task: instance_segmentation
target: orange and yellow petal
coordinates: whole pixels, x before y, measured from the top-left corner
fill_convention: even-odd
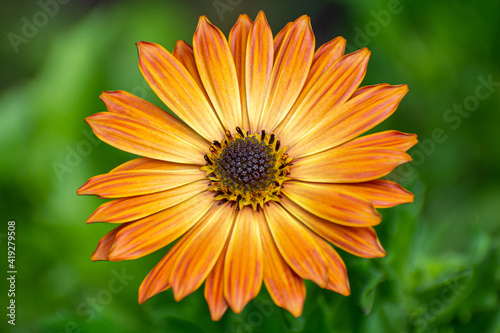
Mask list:
[[[236,23],[231,30],[229,34],[228,41],[235,64],[235,68],[238,79],[238,84],[240,96],[240,101],[242,109],[242,124],[243,128],[250,130],[247,106],[246,87],[245,80],[246,82],[246,53],[248,36],[253,24],[252,20],[245,14],[241,14]]]
[[[407,191],[398,184],[389,180],[383,180],[376,180],[365,182],[349,184],[338,184],[340,188],[344,188],[346,192],[350,192],[368,199],[376,208],[390,208],[401,204],[413,202],[414,196],[411,192]]]
[[[323,119],[314,123],[314,130],[305,135],[301,136],[300,145],[293,146],[294,156],[298,157],[310,155],[319,152],[335,147],[356,137],[377,125],[388,117],[393,113],[408,90],[407,85],[392,86],[384,84],[374,86],[359,88],[361,92],[353,94],[351,98]]]
[[[266,207],[265,212],[265,216],[275,243],[285,261],[300,277],[310,280],[314,282],[321,287],[325,287],[327,283],[327,269],[325,265],[323,252],[320,247],[315,238],[303,224],[298,221],[279,205],[274,203]]]
[[[284,37],[277,51],[267,90],[267,96],[258,123],[254,129],[258,132],[262,130],[272,131],[284,118],[294,103],[302,88],[307,78],[314,54],[315,40],[310,24],[310,20],[308,16],[303,16],[296,20]]]
[[[412,147],[418,142],[416,134],[408,134],[393,130],[389,130],[387,131],[379,132],[354,139],[343,144],[342,143],[342,148],[361,148],[378,147],[385,148],[398,149],[405,152]]]
[[[237,215],[225,258],[224,267],[224,293],[226,301],[235,313],[240,313],[249,301],[253,299],[258,293],[261,287],[263,270],[263,254],[258,223],[255,222],[257,213],[251,209],[246,207],[239,211]]]
[[[212,320],[217,321],[221,318],[228,308],[228,304],[224,295],[224,265],[227,249],[227,243],[226,246],[223,250],[212,270],[207,277],[205,283],[204,295],[208,305]]]
[[[411,161],[411,157],[406,153],[396,149],[374,147],[353,149],[347,148],[340,146],[317,154],[295,159],[293,167],[290,173],[291,178],[303,181],[329,183],[345,183],[362,182],[380,178],[388,174],[401,164]]]
[[[294,181],[288,181],[282,193],[288,197],[288,198],[308,211],[328,221],[347,226],[363,227],[376,225],[380,223],[381,217],[370,202],[366,199],[360,196],[345,191],[336,184],[332,184],[310,183]]]
[[[286,123],[281,124],[280,129],[277,133],[282,140],[290,144],[290,149],[294,151],[294,156],[301,156],[301,148],[308,137],[317,135],[317,128],[320,124],[325,122],[341,105],[347,101],[359,86],[365,75],[370,53],[366,48],[360,50],[342,57],[333,64],[325,68],[321,68],[328,59],[321,59],[324,61],[318,61],[314,67],[319,67],[316,71],[312,73],[313,77],[305,86],[290,112]]]
[[[105,198],[112,198],[129,197],[159,192],[174,188],[206,178],[205,177],[205,172],[200,170],[199,166],[183,164],[173,164],[169,170],[142,170],[118,171],[92,177],[76,191],[80,195],[96,195]]]
[[[126,198],[122,198],[106,202],[97,208],[87,220],[87,223],[101,222],[120,223],[133,221],[161,211],[176,205],[198,194],[207,190],[207,180],[201,180],[164,191]]]
[[[155,124],[145,122],[119,114],[108,112],[102,112],[87,117],[86,121],[99,139],[117,148],[127,152],[151,158],[167,161],[181,163],[205,164],[203,158],[208,144],[192,131],[183,131],[181,127],[166,124],[161,127]]]
[[[297,318],[302,314],[303,306],[306,295],[306,291],[305,284],[302,278],[286,263],[276,245],[263,213],[257,214],[256,222],[259,226],[263,252],[265,254],[263,258],[264,265],[263,280],[268,291],[275,304],[287,310]]]
[[[318,238],[318,243],[321,247],[324,253],[325,262],[328,272],[327,284],[326,288],[346,296],[350,295],[350,288],[348,279],[347,272],[345,265],[342,259],[335,249],[332,248],[332,246],[322,239]]]
[[[91,261],[100,261],[109,260],[108,255],[114,243],[115,238],[117,233],[122,229],[128,225],[128,223],[125,223],[113,229],[100,239],[98,243],[97,248],[91,256]]]
[[[210,23],[206,17],[202,16],[199,21],[198,26],[193,38],[194,55],[201,79],[214,108],[221,122],[227,130],[233,130],[238,126],[242,126],[243,122],[242,120],[241,103],[239,94],[238,81],[234,62],[229,45],[225,37],[219,29]]]
[[[201,90],[204,94],[208,102],[211,103],[202,81],[200,77],[194,56],[194,52],[193,47],[184,41],[182,40],[176,41],[174,50],[172,54],[186,69],[190,73],[192,77],[196,82]]]
[[[175,206],[144,218],[129,224],[118,232],[115,237],[114,243],[108,255],[108,260],[115,261],[130,260],[142,257],[168,245],[181,236],[197,223],[213,204],[213,195],[208,192],[205,192]]]
[[[172,271],[170,278],[170,283],[174,293],[174,298],[178,301],[196,290],[203,282],[213,268],[223,249],[232,228],[235,208],[229,203],[223,203],[225,204],[213,206],[198,223],[183,236],[183,248],[177,259]]]
[[[276,57],[280,48],[281,48],[283,42],[289,30],[291,29],[295,22],[288,22],[283,29],[277,33],[274,39],[274,57]]]
[[[382,257],[387,254],[380,243],[375,230],[371,227],[350,227],[331,222],[321,218],[307,211],[286,197],[282,197],[281,203],[285,209],[305,225],[313,231],[336,246],[350,253],[360,257],[369,258]]]
[[[139,67],[145,79],[153,90],[164,103],[168,107],[181,119],[204,138],[210,141],[214,138],[218,138],[222,137],[224,133],[224,129],[203,92],[196,81],[182,63],[166,50],[158,44],[147,42],[139,42],[137,45],[139,52]]]
[[[258,131],[257,124],[264,111],[264,104],[266,99],[269,82],[273,68],[274,51],[273,36],[270,28],[263,12],[260,11],[249,33],[246,51],[245,82],[248,114],[250,123],[250,132]]]

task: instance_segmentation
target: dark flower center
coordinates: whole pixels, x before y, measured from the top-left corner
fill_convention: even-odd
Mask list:
[[[214,141],[210,148],[210,153],[204,156],[207,163],[202,169],[207,172],[207,178],[212,182],[209,189],[216,192],[216,200],[236,201],[240,209],[246,205],[251,205],[255,210],[259,204],[262,208],[267,201],[278,201],[282,183],[288,179],[289,164],[292,159],[285,152],[287,147],[281,148],[280,140],[275,140],[275,135],[264,132],[251,134],[243,132],[240,128],[236,128],[237,134],[233,136],[228,130],[222,142]]]
[[[273,149],[263,142],[259,142],[256,138],[246,137],[244,138],[238,138],[230,142],[227,147],[223,149],[219,157],[214,160],[215,167],[214,171],[218,178],[222,180],[223,185],[234,190],[241,190],[245,193],[257,190],[263,190],[267,188],[274,177],[274,174],[278,171],[273,167],[276,162],[276,157],[272,153]]]

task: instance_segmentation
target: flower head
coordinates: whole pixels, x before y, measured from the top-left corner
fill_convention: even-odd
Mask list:
[[[89,116],[86,120],[101,140],[122,150],[143,156],[123,164],[105,174],[92,177],[77,192],[114,200],[102,204],[86,221],[121,224],[101,239],[91,259],[117,261],[139,258],[176,242],[144,280],[139,291],[139,303],[171,287],[178,302],[205,283],[205,295],[213,319],[218,320],[230,306],[237,314],[258,294],[263,281],[275,303],[297,316],[301,315],[305,296],[304,278],[343,295],[350,293],[345,264],[332,245],[358,256],[368,258],[385,256],[373,227],[382,221],[376,209],[411,202],[414,196],[394,182],[380,179],[399,165],[412,159],[404,152],[417,142],[415,135],[390,130],[359,137],[392,114],[407,91],[406,85],[391,86],[387,84],[359,87],[364,77],[370,52],[365,48],[344,56],[345,39],[338,37],[315,50],[315,39],[307,15],[285,26],[275,37],[261,11],[254,22],[242,14],[227,38],[205,18],[201,17],[193,39],[193,47],[182,41],[177,42],[172,54],[155,43],[139,42],[139,67],[149,85],[180,120],[148,102],[123,91],[102,92],[101,98],[109,111]]]

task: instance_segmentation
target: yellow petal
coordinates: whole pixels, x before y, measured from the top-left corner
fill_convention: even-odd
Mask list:
[[[356,52],[344,56],[328,67],[322,62],[329,62],[324,56],[317,62],[315,67],[319,67],[312,73],[313,77],[304,88],[292,109],[287,123],[281,126],[282,130],[278,134],[282,141],[290,144],[290,149],[293,149],[295,156],[300,156],[302,151],[301,149],[303,142],[307,137],[317,135],[317,131],[318,123],[323,123],[326,119],[331,117],[342,104],[346,102],[355,91],[362,81],[365,75],[368,61],[370,56],[368,49],[364,48]],[[343,48],[341,44],[338,48]]]
[[[287,310],[297,318],[302,314],[303,306],[306,294],[306,289],[303,279],[293,271],[285,261],[277,248],[270,231],[263,212],[257,212],[256,221],[259,226],[261,239],[262,243],[264,267],[263,278],[267,289],[275,304]]]
[[[168,245],[181,236],[194,225],[195,225],[214,203],[213,194],[209,192],[205,192],[194,197],[175,206],[144,218],[129,224],[116,234],[114,243],[108,256],[109,260],[113,261],[130,260],[142,257]]]
[[[336,251],[325,241],[321,239],[318,239],[318,242],[322,248],[322,249],[325,254],[324,256],[326,265],[328,270],[328,279],[326,288],[346,296],[350,295],[350,288],[345,265],[342,259]]]
[[[176,169],[183,170],[184,166],[176,163],[172,163],[154,159],[144,157],[140,157],[126,162],[116,167],[109,172],[111,173],[115,172],[128,171],[133,171],[156,170],[164,170],[168,171],[169,170]]]
[[[246,13],[239,16],[238,20],[229,33],[228,41],[235,64],[235,68],[238,79],[240,96],[240,101],[242,109],[242,114],[243,128],[249,130],[250,130],[247,107],[246,86],[245,82],[246,78],[245,72],[246,68],[246,53],[248,36],[253,23]]]
[[[166,105],[181,119],[189,126],[206,139],[211,141],[215,138],[222,138],[224,134],[224,130],[210,104],[207,100],[199,86],[185,67],[171,54],[158,44],[145,42],[139,42],[137,45],[139,52],[139,67],[144,77],[153,90]]]
[[[200,170],[198,166],[177,164],[168,170],[120,171],[99,175],[91,178],[77,190],[78,195],[97,195],[104,198],[110,198],[129,197],[163,191],[177,187],[200,180],[205,178],[205,172]]]
[[[276,57],[280,48],[281,48],[283,42],[285,37],[294,24],[294,22],[288,22],[282,30],[275,36],[274,41],[274,56]]]
[[[257,126],[256,131],[265,130],[272,131],[281,121],[286,115],[294,103],[300,92],[307,78],[314,54],[315,40],[310,24],[310,18],[304,15],[296,20],[285,36],[277,53],[271,75],[267,90],[267,94],[263,109]]]
[[[380,223],[381,217],[370,202],[364,198],[343,190],[343,188],[336,184],[330,184],[308,183],[293,181],[287,181],[282,193],[298,205],[317,216],[332,222],[347,226],[363,227],[376,225]]]
[[[100,97],[105,104],[109,112],[115,114],[134,119],[142,123],[151,124],[151,125],[169,133],[176,133],[180,140],[185,140],[195,145],[205,149],[210,143],[201,137],[190,128],[176,118],[166,112],[153,104],[146,101],[125,91],[104,91]]]
[[[293,151],[294,156],[298,157],[310,155],[334,147],[354,138],[377,125],[388,117],[395,111],[401,100],[408,90],[407,85],[393,86],[384,84],[364,88],[360,88],[361,93],[356,93],[345,103],[319,121],[315,117],[311,117],[310,121],[314,121],[313,126],[307,134],[301,136],[300,139],[295,139],[297,143],[291,147],[289,151]]]
[[[356,148],[379,147],[398,149],[402,151],[406,151],[412,147],[418,142],[416,134],[409,134],[391,130],[388,131],[380,132],[368,135],[358,138],[352,140],[343,144],[341,148]]]
[[[228,308],[228,304],[224,296],[224,264],[227,248],[227,243],[226,246],[223,250],[211,272],[207,277],[205,284],[204,295],[209,307],[210,312],[212,320],[217,321],[221,318]]]
[[[314,155],[299,158],[294,160],[293,168],[290,169],[290,178],[311,182],[342,183],[364,182],[382,177],[388,174],[398,166],[404,163],[411,161],[411,157],[407,154],[399,150],[394,149],[373,147],[352,149],[340,146]]]
[[[234,218],[234,207],[228,203],[214,206],[184,237],[185,241],[182,252],[179,256],[173,269],[170,279],[170,283],[174,292],[174,297],[177,302],[196,290],[203,282],[214,266],[222,251],[231,230]]]
[[[207,100],[210,104],[210,101],[202,82],[195,61],[193,48],[183,40],[178,40],[180,41],[176,41],[175,47],[172,55],[186,68],[198,85],[200,89],[204,94]]]
[[[117,114],[106,112],[102,112],[87,117],[86,121],[99,139],[115,147],[127,152],[151,158],[180,163],[190,163],[204,165],[204,157],[208,144],[192,131],[183,131],[182,128],[177,128],[171,124],[166,124],[161,128],[154,124],[143,122]]]
[[[357,256],[368,258],[383,257],[387,254],[380,243],[375,230],[371,227],[349,227],[334,223],[321,218],[307,211],[286,197],[282,197],[281,202],[284,208],[313,231],[336,246],[344,250]]]
[[[314,77],[317,75],[321,75],[324,71],[335,63],[338,59],[344,55],[346,40],[342,37],[337,37],[332,40],[324,44],[318,48],[314,55],[313,61],[309,78]]]
[[[257,295],[261,287],[263,267],[262,258],[263,257],[262,248],[258,224],[256,222],[256,213],[250,207],[245,207],[238,212],[237,216],[228,247],[224,265],[224,294],[227,302],[235,313],[240,313],[249,301]]]
[[[87,219],[87,223],[101,222],[120,223],[136,220],[153,214],[176,205],[198,194],[207,190],[207,181],[201,180],[172,189],[160,192],[133,197],[116,199],[105,203],[98,207],[91,216]]]
[[[320,286],[325,287],[327,283],[327,269],[324,262],[323,253],[315,238],[312,234],[303,224],[298,221],[278,204],[273,203],[265,207],[265,216],[274,240],[279,251],[289,266],[300,276],[305,279],[311,280]]]
[[[186,243],[183,237],[174,245],[160,261],[150,272],[143,281],[139,289],[139,296],[138,298],[139,304],[143,304],[147,300],[155,295],[168,289],[171,287],[169,280],[175,263],[179,255],[183,249],[184,244]]]
[[[103,237],[99,241],[96,249],[91,256],[91,261],[96,261],[109,260],[108,255],[112,247],[115,240],[116,234],[122,229],[129,224],[125,223],[113,229],[109,232]]]
[[[265,99],[273,65],[274,49],[272,32],[262,11],[260,11],[250,31],[246,51],[246,91],[248,111],[250,126],[249,131],[253,132],[257,131],[257,124],[263,110]]]
[[[202,16],[199,21],[198,26],[193,38],[194,55],[201,79],[203,83],[220,120],[227,130],[234,131],[236,127],[241,127],[243,124],[238,82],[235,66],[228,43],[225,37],[219,29],[210,23],[206,17]]]
[[[401,204],[413,202],[414,196],[412,193],[406,190],[396,183],[388,180],[372,180],[374,181],[350,184],[341,184],[340,187],[344,187],[345,190],[370,200],[376,208],[389,208]]]

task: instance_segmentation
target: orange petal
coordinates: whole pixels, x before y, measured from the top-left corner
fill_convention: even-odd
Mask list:
[[[387,254],[381,245],[375,231],[372,227],[349,227],[345,226],[325,220],[307,211],[286,197],[282,197],[281,202],[283,207],[313,231],[330,242],[348,252],[358,256],[367,258],[382,257]]]
[[[319,238],[318,242],[322,248],[324,253],[325,263],[327,267],[328,271],[328,280],[326,288],[346,296],[350,295],[350,288],[347,273],[347,271],[344,263],[340,255],[325,241]]]
[[[212,320],[217,321],[221,318],[227,309],[228,305],[224,296],[224,263],[227,250],[227,243],[226,246],[223,250],[211,272],[207,277],[205,284],[204,295],[209,307],[210,312]]]
[[[238,212],[227,251],[224,267],[224,294],[228,304],[235,313],[240,313],[249,301],[255,297],[259,292],[262,283],[263,259],[262,248],[258,224],[256,222],[256,213],[250,207],[245,207]]]
[[[288,22],[282,30],[275,36],[274,41],[274,55],[275,57],[278,55],[278,51],[279,51],[281,47],[285,37],[294,24],[294,22]]]
[[[343,144],[342,149],[347,147],[352,148],[384,147],[389,148],[398,149],[402,151],[406,151],[412,147],[418,142],[416,134],[409,134],[391,130],[388,131],[380,132],[368,135],[358,138],[352,140]]]
[[[388,174],[398,166],[404,163],[411,161],[411,157],[400,150],[374,147],[354,149],[347,148],[345,149],[341,146],[309,156],[299,158],[294,160],[294,164],[290,171],[290,178],[312,182],[341,183],[347,183],[368,181],[382,177]]]
[[[228,42],[220,30],[209,22],[206,16],[202,16],[199,21],[198,26],[193,38],[194,54],[200,75],[202,81],[220,120],[227,130],[234,131],[237,126],[243,126],[242,115],[239,92],[238,79],[234,62]]]
[[[302,88],[308,75],[314,54],[315,40],[310,24],[310,18],[304,15],[296,20],[285,36],[277,53],[267,90],[267,94],[263,109],[257,126],[256,131],[265,130],[272,131],[281,121],[286,115],[294,103]]]
[[[175,57],[158,44],[146,42],[139,42],[137,45],[139,52],[139,67],[144,77],[153,90],[168,107],[181,119],[189,126],[206,139],[211,141],[215,138],[222,138],[224,134],[224,130],[212,108],[196,81],[182,63],[178,61]]]
[[[198,194],[207,190],[207,181],[198,181],[172,189],[160,192],[138,196],[118,199],[106,202],[97,208],[91,216],[87,219],[87,223],[99,222],[120,223],[136,220],[153,214],[176,205]]]
[[[139,304],[143,304],[147,300],[155,295],[168,289],[171,287],[169,280],[175,263],[180,253],[181,253],[186,242],[184,236],[174,245],[160,261],[150,272],[143,281],[139,289]]]
[[[184,166],[174,163],[167,162],[144,157],[140,157],[126,162],[116,167],[109,172],[111,173],[125,171],[133,171],[156,170],[169,170],[181,167],[181,171],[184,167]]]
[[[182,252],[179,256],[171,274],[170,281],[174,294],[174,298],[178,301],[193,292],[200,286],[212,269],[220,255],[228,237],[232,227],[234,214],[234,207],[228,203],[215,206],[184,236],[185,242]]]
[[[345,103],[320,121],[315,120],[314,128],[306,135],[301,136],[300,140],[296,140],[297,144],[290,148],[296,157],[309,155],[334,147],[354,138],[377,125],[388,117],[395,111],[401,100],[408,90],[407,85],[393,86],[385,84],[379,85],[361,89],[362,93],[356,93]]]
[[[236,73],[238,78],[240,97],[240,101],[242,109],[242,114],[243,128],[249,130],[250,130],[247,107],[246,88],[245,80],[246,80],[245,70],[246,66],[246,52],[248,36],[253,23],[246,13],[239,16],[238,20],[231,30],[228,39],[229,44],[235,64]]]
[[[280,139],[284,142],[289,142],[291,146],[290,149],[294,149],[295,156],[300,156],[303,150],[301,150],[304,138],[317,134],[317,127],[326,119],[332,117],[333,111],[346,102],[355,91],[362,81],[365,75],[370,53],[366,47],[356,52],[343,56],[331,66],[327,67],[321,62],[316,62],[316,67],[320,67],[313,72],[314,77],[307,83],[292,110],[287,123],[281,126],[282,130],[279,134]],[[329,60],[322,57],[322,61],[326,62]]]
[[[109,260],[108,255],[115,240],[116,234],[122,229],[129,224],[125,223],[113,229],[109,232],[103,237],[99,241],[96,249],[91,256],[91,261],[96,261]]]
[[[114,243],[112,248],[108,255],[108,259],[112,261],[130,260],[142,257],[168,245],[182,235],[201,219],[214,202],[212,193],[205,192],[192,198],[173,207],[131,223],[121,230],[116,234]]]
[[[146,101],[136,96],[124,91],[104,91],[100,97],[105,104],[109,112],[129,118],[134,119],[142,123],[151,124],[151,125],[169,133],[176,133],[179,137],[179,139],[188,141],[189,143],[201,147],[203,150],[210,144],[190,128],[176,118],[166,112],[153,104]]]
[[[283,132],[292,118],[296,117],[295,114],[298,108],[298,107],[314,86],[315,84],[326,71],[332,67],[335,63],[343,54],[346,42],[344,38],[338,37],[333,40],[321,46],[314,55],[313,62],[307,79],[302,90],[293,107],[276,129],[276,135],[286,142],[292,142],[293,137],[290,137],[289,131]],[[290,125],[289,130],[295,125]],[[295,136],[296,132],[292,135]]]
[[[153,124],[139,121],[125,116],[108,112],[102,112],[87,117],[86,121],[99,139],[117,148],[127,152],[148,157],[172,162],[185,163],[190,163],[204,165],[204,157],[208,144],[191,130],[187,132],[170,124],[166,124],[160,128]]]
[[[396,205],[413,202],[414,196],[412,193],[406,190],[396,183],[388,180],[372,180],[374,181],[350,184],[341,184],[340,187],[344,187],[345,190],[370,200],[376,208],[387,208],[396,206]]]
[[[327,281],[327,270],[324,262],[323,253],[314,236],[303,224],[298,221],[278,204],[273,203],[265,208],[265,216],[273,237],[275,243],[284,259],[293,270],[302,278],[311,280],[320,286],[325,288]]]
[[[310,77],[314,77],[317,72],[320,76],[328,68],[334,64],[338,59],[344,55],[346,40],[342,37],[337,37],[332,40],[324,44],[318,48],[314,55],[313,62],[309,76]]]
[[[263,252],[264,266],[263,279],[269,293],[275,304],[287,310],[297,318],[302,314],[303,306],[306,294],[306,289],[303,279],[295,273],[285,261],[277,248],[269,227],[265,219],[263,212],[256,213],[256,221],[259,226]]]
[[[174,50],[172,54],[188,71],[196,82],[208,101],[210,102],[207,94],[200,77],[197,66],[195,61],[193,48],[189,44],[182,40],[176,41]]]
[[[274,49],[273,44],[273,38],[272,33],[265,16],[263,12],[260,11],[249,33],[248,42],[246,52],[246,89],[248,113],[250,124],[249,132],[257,131],[257,124],[263,110],[265,100],[268,86],[273,66]]]
[[[176,167],[168,170],[122,171],[99,175],[91,178],[77,190],[78,195],[97,195],[104,198],[109,198],[128,197],[158,192],[167,190],[200,180],[205,178],[205,172],[200,170],[198,166],[178,164]]]
[[[328,184],[308,183],[293,181],[289,181],[285,183],[285,189],[281,192],[298,205],[310,212],[322,218],[332,222],[347,226],[354,226],[358,227],[371,226],[379,224],[381,220],[380,214],[375,210],[373,206],[368,200],[344,190],[336,184]]]

